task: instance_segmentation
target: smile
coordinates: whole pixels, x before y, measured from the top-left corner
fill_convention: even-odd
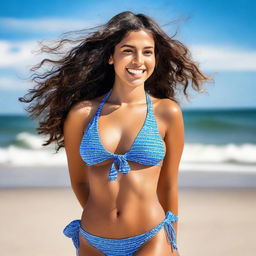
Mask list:
[[[145,70],[139,69],[128,69],[127,67],[127,71],[131,74],[133,74],[137,75],[141,74],[145,72]]]

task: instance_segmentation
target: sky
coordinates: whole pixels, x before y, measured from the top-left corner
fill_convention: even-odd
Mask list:
[[[170,0],[166,1],[144,0],[138,1],[130,0],[125,3],[124,1],[104,0],[99,1],[77,0],[70,1],[62,0],[26,1],[11,0],[0,2],[0,114],[6,114],[25,113],[24,109],[25,105],[19,102],[17,98],[24,95],[32,85],[26,79],[29,75],[29,68],[38,63],[43,58],[33,53],[38,47],[38,41],[58,39],[62,33],[102,24],[106,22],[112,17],[122,11],[131,11],[148,15],[155,19],[165,31],[171,35],[177,30],[176,38],[188,46],[192,54],[192,58],[198,63],[203,72],[212,76],[215,80],[204,85],[206,93],[193,93],[193,97],[189,102],[184,100],[182,104],[183,109],[228,108],[240,108],[251,107],[256,108],[256,53],[256,21],[255,17],[256,9],[256,2],[252,0],[229,0],[225,1],[217,0],[213,1],[191,0]]]

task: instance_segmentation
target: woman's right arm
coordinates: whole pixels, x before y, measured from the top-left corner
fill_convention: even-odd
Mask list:
[[[79,148],[85,127],[89,124],[89,113],[88,108],[83,106],[79,103],[72,108],[69,112],[64,123],[64,142],[67,159],[68,165],[69,174],[70,176],[71,186],[82,208],[84,208],[87,202],[89,194],[88,168],[82,159],[80,155]]]

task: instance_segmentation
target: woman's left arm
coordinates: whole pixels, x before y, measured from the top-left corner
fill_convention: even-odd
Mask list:
[[[179,165],[183,150],[184,146],[184,126],[182,112],[178,104],[170,100],[166,100],[164,108],[164,114],[166,122],[166,133],[164,139],[166,146],[166,153],[161,169],[157,190],[158,198],[165,212],[170,211],[178,216],[178,173]],[[177,235],[178,222],[174,222],[173,225]]]

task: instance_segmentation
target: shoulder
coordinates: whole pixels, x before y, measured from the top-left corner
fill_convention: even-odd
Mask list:
[[[65,120],[65,123],[76,125],[76,123],[79,123],[83,125],[81,126],[85,126],[87,122],[88,123],[91,118],[96,112],[102,96],[89,100],[84,100],[77,103],[72,106],[69,111]]]
[[[162,107],[165,119],[170,122],[175,120],[183,118],[182,117],[182,112],[181,108],[178,103],[173,100],[169,99],[163,99],[161,105],[162,103]]]
[[[181,145],[184,143],[184,124],[182,110],[179,104],[173,100],[168,98],[164,99],[160,99],[159,106],[159,110],[160,108],[162,112],[162,116],[164,120],[165,128],[165,136],[164,136],[166,144],[171,144],[175,143],[176,147],[178,144]]]
[[[173,121],[182,119],[182,112],[181,108],[179,104],[173,100],[168,98],[161,99],[155,98],[153,96],[153,102],[155,102],[157,114],[164,120],[168,123],[173,122]]]
[[[88,118],[92,113],[96,112],[97,109],[101,99],[102,99],[102,96],[89,100],[85,100],[78,102],[71,107],[68,113],[69,116],[73,116],[80,117],[80,116],[85,117],[87,116]]]
[[[69,111],[68,115],[70,116],[74,116],[78,117],[82,115],[83,116],[88,116],[93,109],[94,109],[94,105],[95,105],[93,100],[86,100],[77,103],[73,105]]]

